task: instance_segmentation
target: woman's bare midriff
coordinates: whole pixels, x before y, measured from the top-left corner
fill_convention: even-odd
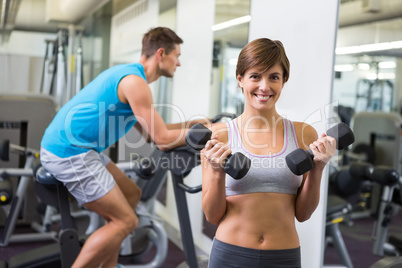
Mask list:
[[[223,242],[249,248],[265,250],[288,249],[300,247],[299,240],[295,226],[295,212],[294,207],[296,195],[283,194],[279,193],[253,193],[226,197],[227,207],[226,216],[219,225],[216,234],[216,238]]]

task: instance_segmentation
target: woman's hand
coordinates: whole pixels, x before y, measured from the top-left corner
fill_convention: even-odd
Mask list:
[[[207,162],[213,170],[218,171],[224,172],[223,169],[225,165],[226,161],[226,159],[231,152],[231,151],[224,143],[220,142],[216,139],[212,139],[207,142],[205,147],[202,152],[203,155]]]
[[[325,135],[327,134],[322,134],[320,138],[319,138],[311,144],[310,143],[310,148],[314,155],[313,163],[314,161],[314,167],[319,167],[324,168],[327,163],[328,163],[335,153],[336,151],[336,140],[332,137]]]

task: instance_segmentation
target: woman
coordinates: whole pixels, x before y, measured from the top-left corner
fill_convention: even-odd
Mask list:
[[[239,56],[236,71],[236,77],[245,97],[245,107],[243,113],[231,122],[212,125],[213,139],[208,142],[203,151],[202,164],[203,174],[202,193],[202,207],[208,221],[218,226],[211,251],[209,267],[301,267],[300,244],[295,225],[295,217],[300,222],[308,220],[318,205],[322,172],[326,164],[335,153],[336,141],[324,134],[319,138],[314,128],[305,123],[288,121],[278,114],[275,107],[285,83],[288,82],[290,65],[282,43],[265,38],[261,38],[251,42],[243,48]],[[314,154],[314,168],[302,176],[296,176],[288,168],[285,161],[285,156],[299,147],[305,149],[311,148]],[[252,165],[247,175],[240,180],[236,180],[225,174],[222,167],[228,154],[242,152],[251,159]]]

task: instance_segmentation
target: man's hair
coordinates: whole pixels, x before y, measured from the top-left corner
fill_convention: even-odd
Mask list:
[[[147,59],[152,56],[159,48],[163,48],[168,55],[174,49],[176,44],[182,44],[183,40],[172,30],[166,27],[157,27],[149,30],[144,36],[142,42],[142,50],[141,54],[146,56]]]

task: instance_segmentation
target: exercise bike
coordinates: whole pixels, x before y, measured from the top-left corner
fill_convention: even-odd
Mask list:
[[[38,267],[71,267],[76,258],[79,253],[87,235],[79,236],[71,213],[69,200],[70,196],[66,188],[41,166],[36,172],[36,191],[40,199],[46,204],[59,210],[61,222],[61,228],[57,235],[57,242],[26,252],[17,255],[11,258],[7,263],[9,268]],[[147,236],[157,247],[157,253],[154,259],[150,263],[142,265],[136,265],[133,267],[160,267],[165,259],[167,252],[167,236],[163,228],[161,221],[156,220],[154,216],[147,212],[145,205],[139,205],[137,213],[139,220],[139,224],[137,229],[147,228]],[[128,164],[120,164],[120,167],[127,172],[137,174],[142,180],[149,179],[155,175],[151,165],[146,164],[151,162],[143,158],[139,157]]]
[[[146,264],[129,264],[124,267],[161,267],[166,258],[168,247],[168,239],[162,223],[153,213],[153,204],[156,194],[166,178],[167,172],[170,172],[173,181],[182,239],[183,249],[187,264],[191,267],[198,267],[198,263],[195,250],[185,193],[195,193],[201,191],[201,186],[191,187],[184,184],[183,180],[191,171],[194,167],[200,164],[199,153],[187,146],[183,146],[168,152],[163,152],[156,149],[149,158],[136,157],[137,160],[117,165],[127,173],[133,173],[141,179],[138,183],[143,192],[140,204],[136,210],[139,220],[139,224],[133,235],[133,240],[123,241],[121,255],[128,255],[138,259],[146,253],[153,244],[157,249],[154,259]],[[59,204],[63,228],[59,234],[59,253],[53,250],[48,258],[49,262],[58,267],[70,267],[77,256],[84,242],[79,238],[71,220],[70,211],[66,202],[68,193],[65,187],[61,184],[42,168],[37,171],[37,182],[43,187],[43,191],[47,197],[44,202],[55,205],[54,196]],[[8,267],[27,267],[27,262],[15,265],[16,260],[21,260],[21,256],[16,256],[11,259],[13,265]],[[143,243],[141,238],[136,237],[137,232],[146,237],[147,243]],[[60,264],[53,263],[58,253]],[[49,190],[49,186],[57,188],[57,193],[53,190]],[[30,267],[43,267],[41,266],[34,266],[30,263]],[[52,200],[46,200],[52,195]]]
[[[166,258],[167,252],[167,236],[160,219],[155,216],[153,209],[157,194],[167,178],[167,173],[171,174],[179,219],[181,236],[186,263],[190,267],[196,268],[205,263],[198,263],[193,239],[186,197],[186,193],[196,193],[201,191],[201,185],[193,187],[184,184],[184,179],[194,167],[200,164],[199,152],[188,146],[183,146],[167,152],[163,152],[155,149],[149,157],[145,158],[135,154],[129,163],[117,163],[118,167],[131,177],[136,177],[137,183],[142,189],[141,201],[136,210],[140,223],[134,232],[133,239],[127,238],[122,245],[121,256],[131,256],[137,259],[146,254],[153,244],[157,249],[154,259],[146,264],[125,265],[125,267],[160,267]],[[62,220],[67,217],[67,222],[62,224],[63,228],[59,235],[59,247],[52,247],[53,253],[48,254],[53,256],[43,258],[49,260],[50,267],[70,267],[78,254],[83,242],[76,233],[70,222],[68,206],[62,203],[68,191],[41,167],[36,176],[38,184],[49,191],[49,186],[58,189],[59,194],[53,189],[45,196],[53,196],[51,202],[54,206],[58,201]],[[224,118],[235,118],[233,114],[222,113],[214,117],[211,121],[216,122]],[[11,267],[26,267],[28,263],[13,264],[23,256],[16,256],[11,259]],[[30,267],[44,267],[42,262],[41,266],[30,265]],[[36,263],[28,258],[28,262]],[[39,248],[37,252],[43,252]]]
[[[170,172],[173,180],[177,207],[182,236],[183,246],[187,264],[191,267],[198,267],[198,262],[196,256],[185,193],[195,193],[201,191],[201,186],[189,187],[183,183],[183,179],[191,172],[192,168],[200,164],[199,153],[189,147],[185,146],[168,152],[163,152],[155,149],[149,158],[136,156],[128,163],[117,163],[118,167],[130,175],[138,177],[137,183],[142,189],[142,199],[136,211],[139,220],[139,224],[133,236],[133,241],[127,240],[123,242],[121,255],[129,255],[137,259],[146,254],[153,244],[157,249],[154,259],[147,264],[125,265],[127,267],[161,267],[167,255],[168,245],[168,239],[161,220],[156,217],[153,212],[153,203],[158,192],[166,179],[167,173]],[[70,267],[78,254],[84,242],[78,235],[73,222],[68,202],[68,190],[41,167],[36,174],[36,180],[38,184],[37,194],[42,201],[59,209],[61,218],[61,229],[58,235],[58,242],[14,256],[8,262],[8,267]],[[141,237],[145,239],[147,243],[143,243]]]

